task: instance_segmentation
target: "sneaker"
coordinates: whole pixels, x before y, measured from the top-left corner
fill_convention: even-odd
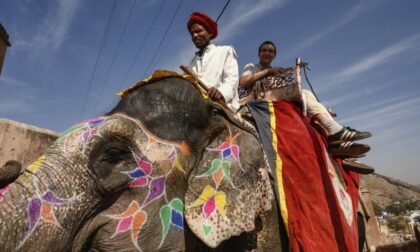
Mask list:
[[[355,172],[361,174],[370,174],[374,172],[375,170],[374,168],[363,163],[356,159],[350,158],[348,159],[344,159],[342,162],[343,168],[347,169],[353,172]]]
[[[349,127],[343,127],[343,129],[336,133],[336,134],[328,136],[328,140],[329,144],[342,143],[342,142],[355,141],[367,138],[373,135],[369,132],[364,132],[358,131]]]
[[[352,142],[343,142],[345,143],[333,144],[329,145],[328,151],[334,156],[342,157],[345,156],[359,156],[364,154],[370,150],[370,146],[365,144],[361,144]]]

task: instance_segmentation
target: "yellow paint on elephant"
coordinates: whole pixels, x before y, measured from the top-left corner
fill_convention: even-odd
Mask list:
[[[180,162],[178,158],[179,157],[175,157],[173,164],[173,167],[183,172],[184,173],[185,173],[185,169],[184,171],[183,167]]]
[[[225,212],[226,198],[225,193],[221,192],[217,192],[215,195],[215,201],[216,207],[222,216],[226,218]]]
[[[204,189],[199,198],[192,204],[188,207],[190,208],[202,205],[203,204],[211,198],[214,194],[214,188],[212,186],[208,185],[204,188]]]
[[[204,189],[199,198],[193,203],[189,206],[186,208],[190,208],[200,206],[204,204],[208,204],[212,197],[214,197],[214,203],[220,214],[225,218],[226,218],[225,211],[226,200],[226,196],[224,192],[216,191],[212,186],[208,185],[204,188]],[[206,205],[204,205],[204,210],[206,207]],[[209,216],[212,212],[212,211],[208,214]]]
[[[31,172],[33,172],[39,167],[41,163],[45,161],[45,155],[40,156],[36,161],[35,161],[27,167],[27,170]]]

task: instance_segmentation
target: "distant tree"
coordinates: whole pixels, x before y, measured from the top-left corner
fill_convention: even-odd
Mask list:
[[[405,203],[404,202],[404,207],[405,207],[407,211],[420,210],[420,200],[411,200],[413,201],[409,201]]]
[[[399,205],[391,204],[385,207],[385,211],[391,213],[395,215],[399,215],[400,213],[400,207]]]
[[[401,231],[404,232],[406,228],[406,221],[404,217],[396,217],[388,219],[387,224],[388,228],[394,231],[395,232]]]
[[[376,202],[372,201],[372,203],[375,215],[377,216],[381,216],[383,212],[384,211],[382,207],[377,204]]]

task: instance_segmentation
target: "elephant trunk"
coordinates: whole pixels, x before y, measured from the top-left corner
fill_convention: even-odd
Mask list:
[[[25,172],[13,183],[5,194],[3,200],[0,204],[0,244],[4,251],[20,250],[25,251],[59,251],[69,247],[75,234],[85,220],[89,217],[100,202],[101,195],[98,191],[94,182],[94,174],[85,167],[87,163],[81,154],[78,158],[66,158],[53,149],[26,168]]]

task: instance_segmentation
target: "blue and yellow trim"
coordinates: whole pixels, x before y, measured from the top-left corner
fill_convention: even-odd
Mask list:
[[[278,199],[280,207],[280,210],[287,234],[289,235],[288,217],[288,213],[286,203],[286,198],[284,189],[283,176],[283,165],[282,160],[278,152],[278,145],[276,129],[276,118],[274,109],[273,102],[269,101],[268,104],[270,116],[270,124],[272,139],[272,145],[276,154],[275,161],[275,174],[277,181],[277,190],[279,195]]]

